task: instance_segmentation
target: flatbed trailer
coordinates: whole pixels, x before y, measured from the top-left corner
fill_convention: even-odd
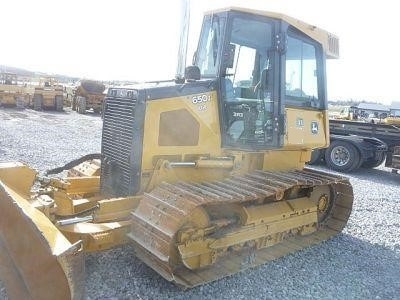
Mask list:
[[[314,150],[309,164],[324,163],[333,170],[344,172],[351,172],[361,167],[366,168],[373,168],[379,166],[385,161],[385,166],[391,168],[396,173],[400,168],[400,127],[392,124],[372,123],[344,120],[329,120],[330,134],[330,146],[327,148]]]

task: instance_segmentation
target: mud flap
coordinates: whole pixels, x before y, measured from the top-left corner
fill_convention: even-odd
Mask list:
[[[10,299],[79,299],[83,298],[84,276],[84,263],[81,242],[71,244],[45,215],[33,207],[22,193],[10,184],[10,177],[0,177],[0,198],[0,275]],[[29,175],[22,169],[20,174],[16,173],[20,178]],[[13,175],[13,179],[19,178]]]

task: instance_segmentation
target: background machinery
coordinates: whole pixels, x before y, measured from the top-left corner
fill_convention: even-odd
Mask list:
[[[74,96],[72,102],[72,109],[82,114],[86,113],[86,110],[92,109],[96,113],[100,113],[102,109],[103,103],[105,96],[104,92],[105,90],[105,85],[99,81],[89,80],[85,80],[81,80],[79,85],[77,87],[74,92]]]
[[[2,72],[4,73],[0,73],[0,106],[4,106],[13,107],[23,108],[28,106],[30,101],[30,95],[28,91],[28,87],[23,85],[23,84],[18,82],[18,76],[15,74],[7,72]]]
[[[40,109],[49,110],[63,111],[64,94],[64,90],[62,85],[58,84],[55,78],[51,77],[44,77],[39,79],[39,85],[35,87],[32,101],[32,105],[35,110],[42,110]]]
[[[238,8],[229,8],[206,13],[193,66],[187,67],[183,78],[157,84],[110,88],[105,102],[101,154],[87,156],[55,171],[71,169],[65,178],[36,176],[36,171],[21,163],[1,163],[0,168],[0,257],[2,278],[10,294],[41,299],[78,298],[82,296],[83,276],[83,251],[97,251],[127,242],[132,243],[137,256],[165,278],[185,287],[191,287],[220,278],[325,240],[343,229],[351,212],[353,197],[352,188],[348,179],[304,167],[314,148],[327,146],[329,142],[325,70],[325,58],[338,58],[338,41],[336,37],[320,29],[284,15]],[[40,189],[30,190],[34,179],[42,185]]]
[[[312,156],[310,164],[324,163],[333,170],[341,172],[351,172],[361,168],[375,168],[385,162],[385,166],[391,168],[396,172],[400,169],[400,131],[397,118],[386,118],[387,123],[368,123],[360,121],[329,119],[330,135],[330,144],[327,148],[317,149],[313,150]]]

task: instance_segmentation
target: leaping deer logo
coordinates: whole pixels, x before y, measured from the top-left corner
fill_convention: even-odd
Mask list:
[[[318,122],[316,121],[312,121],[311,124],[311,133],[313,134],[317,134],[318,132]]]

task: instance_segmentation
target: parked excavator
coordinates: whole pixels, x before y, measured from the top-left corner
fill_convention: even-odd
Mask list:
[[[185,68],[184,74],[171,81],[110,88],[105,99],[101,154],[87,156],[50,173],[68,169],[68,177],[37,176],[37,172],[23,163],[11,162],[0,164],[0,256],[2,279],[11,298],[56,299],[80,299],[84,292],[83,252],[103,250],[124,243],[132,243],[136,255],[166,279],[184,287],[192,287],[221,278],[323,241],[340,232],[345,226],[352,210],[353,192],[349,179],[303,166],[310,160],[311,149],[328,146],[329,132],[326,89],[325,58],[338,58],[338,37],[323,30],[282,14],[239,8],[227,8],[206,13],[192,65]]]

